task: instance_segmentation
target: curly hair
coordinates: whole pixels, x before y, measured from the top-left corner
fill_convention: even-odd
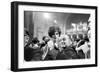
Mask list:
[[[59,27],[55,26],[51,26],[48,31],[48,35],[52,38],[53,35],[55,35],[55,32],[58,32],[60,37],[61,33],[61,29]]]

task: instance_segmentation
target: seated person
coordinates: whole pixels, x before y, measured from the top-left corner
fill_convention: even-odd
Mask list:
[[[42,60],[42,55],[41,57],[42,53],[42,52],[38,44],[39,42],[40,41],[36,38],[33,38],[31,42],[27,43],[27,44],[24,48],[24,59],[27,61],[38,61]]]
[[[72,43],[71,38],[70,40],[69,36],[65,35],[62,35],[60,38],[59,46],[62,48],[62,51],[58,53],[60,54],[57,55],[57,59],[59,60],[70,59],[77,59],[78,57],[78,56],[75,50],[71,47]]]

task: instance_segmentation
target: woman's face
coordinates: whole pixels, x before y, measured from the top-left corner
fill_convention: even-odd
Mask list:
[[[55,36],[56,39],[60,38],[59,37],[59,32],[56,31],[54,36]]]

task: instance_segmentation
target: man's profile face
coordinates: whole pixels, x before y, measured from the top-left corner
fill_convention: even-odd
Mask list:
[[[27,35],[25,35],[24,38],[24,45],[26,45],[27,44],[29,40],[29,36]]]
[[[49,41],[49,37],[45,37],[44,41],[47,42]]]

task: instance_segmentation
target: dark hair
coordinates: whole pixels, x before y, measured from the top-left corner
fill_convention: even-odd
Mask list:
[[[43,36],[42,40],[45,41],[46,45],[49,40],[50,40],[48,36]],[[47,39],[46,40],[46,38],[47,38]]]
[[[80,41],[77,47],[79,47],[85,43],[85,41],[83,40],[81,41]]]
[[[76,42],[79,42],[81,40],[79,39],[75,39]]]
[[[86,38],[85,36],[84,41],[89,42],[89,38],[87,36]]]
[[[32,40],[33,43],[35,44],[39,43],[39,41],[37,37],[34,37]]]
[[[29,32],[26,30],[24,30],[24,36],[28,36],[26,35],[30,36]]]
[[[61,29],[59,27],[55,26],[51,26],[48,31],[48,34],[51,38],[54,34],[55,36],[55,32],[58,32],[60,37],[61,33]]]
[[[42,40],[45,40],[46,36],[43,36]]]

